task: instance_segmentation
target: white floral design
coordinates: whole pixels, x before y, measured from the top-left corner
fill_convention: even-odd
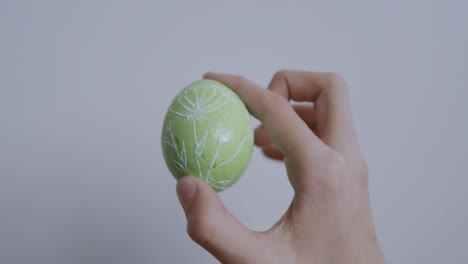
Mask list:
[[[202,123],[207,120],[207,114],[220,109],[227,104],[236,102],[236,98],[228,91],[221,89],[215,84],[206,83],[201,86],[194,85],[182,91],[176,98],[169,111],[179,117],[184,119],[188,124],[192,126],[194,139],[194,157],[198,172],[197,176],[206,182],[215,189],[223,190],[227,188],[234,178],[234,173],[226,180],[218,180],[213,177],[213,171],[229,163],[237,157],[248,139],[252,139],[251,126],[246,129],[247,134],[242,140],[234,153],[229,158],[218,164],[219,155],[223,146],[231,141],[233,137],[232,133],[229,129],[221,128],[216,128],[208,131],[204,131],[202,135],[198,136],[196,127],[198,123]],[[176,156],[172,161],[176,169],[187,175],[195,175],[187,165],[187,151],[184,140],[177,142],[172,129],[172,123],[170,120],[166,128],[167,135],[164,141],[175,152]],[[207,142],[210,138],[216,139],[217,143],[213,155],[209,161],[208,165],[203,174],[200,162],[204,153]],[[180,105],[178,112],[173,108],[174,104]]]
[[[231,94],[227,92],[213,84],[206,83],[201,87],[193,86],[185,90],[180,94],[176,98],[178,104],[186,111],[182,112],[176,111],[170,107],[169,111],[194,123],[197,122],[201,122],[206,120],[205,115],[209,113],[219,109],[228,103],[232,103],[236,101]],[[206,96],[207,90],[210,90],[210,95]],[[203,93],[199,94],[200,90]]]
[[[168,138],[164,139],[164,143],[172,148],[175,153],[177,157],[177,159],[173,159],[173,163],[176,168],[182,172],[187,173],[189,173],[187,163],[187,158],[185,145],[185,141],[183,139],[182,141],[182,145],[180,146],[175,137],[172,128],[172,121],[169,121],[166,127]]]

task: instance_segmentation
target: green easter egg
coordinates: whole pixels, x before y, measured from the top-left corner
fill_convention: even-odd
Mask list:
[[[162,145],[163,153],[168,169],[177,180],[188,175],[198,177],[207,183],[217,192],[226,189],[235,183],[245,171],[251,157],[253,148],[253,131],[249,113],[240,98],[230,89],[223,84],[213,80],[199,80],[192,83],[182,90],[173,100],[168,110],[164,121],[162,135]]]

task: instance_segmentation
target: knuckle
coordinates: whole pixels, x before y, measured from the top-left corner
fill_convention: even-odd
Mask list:
[[[328,168],[336,168],[340,167],[337,165],[340,165],[344,163],[344,159],[335,151],[331,149],[327,149],[322,155],[322,160],[323,164],[326,164]]]
[[[291,106],[287,100],[283,97],[277,94],[270,92],[266,101],[263,107],[265,112],[266,117],[267,116],[271,115],[275,115],[279,112],[277,111],[282,111],[286,108]]]
[[[276,108],[281,107],[285,107],[285,106],[289,107],[290,105],[289,101],[285,98],[280,95],[279,95],[275,93],[270,93],[270,102],[273,102],[270,104],[276,106]]]
[[[233,80],[235,85],[233,86],[236,87],[238,89],[247,85],[249,81],[248,80],[248,79],[243,76],[237,75],[235,76],[234,76]]]
[[[196,217],[192,219],[188,222],[187,228],[187,232],[191,239],[197,243],[203,246],[203,245],[207,245],[215,229],[215,224],[212,219],[212,218],[207,216],[201,215],[203,216]]]
[[[324,165],[324,176],[322,179],[322,184],[325,189],[329,192],[336,192],[341,191],[343,187],[344,181],[347,171],[347,164],[345,160],[338,154],[332,151],[330,151],[324,155],[324,160],[322,161]]]
[[[275,73],[273,78],[276,79],[280,79],[285,78],[286,74],[287,76],[288,74],[290,71],[291,70],[283,69],[281,70],[280,70]]]
[[[326,79],[331,82],[341,82],[345,81],[345,78],[340,73],[334,72],[326,72],[325,75]]]
[[[324,79],[326,84],[332,87],[342,89],[347,89],[348,85],[347,86],[347,82],[343,75],[339,74],[341,73],[332,72],[328,72],[324,74]]]
[[[319,162],[321,169],[321,171],[319,179],[320,185],[326,193],[333,195],[339,195],[351,189],[361,191],[368,189],[369,183],[369,176],[367,163],[362,155],[349,160],[346,159],[342,156],[332,150],[329,150],[321,155],[322,158]]]

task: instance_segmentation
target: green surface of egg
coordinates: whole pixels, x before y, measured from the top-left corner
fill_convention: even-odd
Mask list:
[[[204,79],[193,82],[176,95],[168,109],[163,125],[162,136],[162,147],[164,156],[168,169],[177,180],[185,176],[195,176],[209,184],[214,190],[218,192],[227,188],[234,184],[244,172],[252,155],[253,143],[253,131],[249,113],[240,98],[231,90],[223,84],[217,81]]]

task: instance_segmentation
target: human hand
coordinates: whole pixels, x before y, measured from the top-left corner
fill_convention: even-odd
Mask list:
[[[279,71],[274,76],[267,90],[242,77],[225,74],[207,73],[204,78],[217,80],[227,85],[243,100],[252,115],[259,119],[262,123],[255,131],[255,144],[262,148],[265,155],[270,158],[284,161],[289,179],[295,193],[294,197],[289,208],[278,222],[265,232],[255,232],[248,229],[226,210],[218,196],[208,185],[194,177],[184,177],[177,183],[177,192],[188,221],[187,229],[191,238],[207,250],[223,263],[244,264],[257,263],[370,263],[374,264],[385,263],[376,238],[369,199],[367,166],[359,147],[351,115],[351,109],[346,81],[337,74],[295,71]],[[311,105],[292,105],[289,100],[311,102]]]

